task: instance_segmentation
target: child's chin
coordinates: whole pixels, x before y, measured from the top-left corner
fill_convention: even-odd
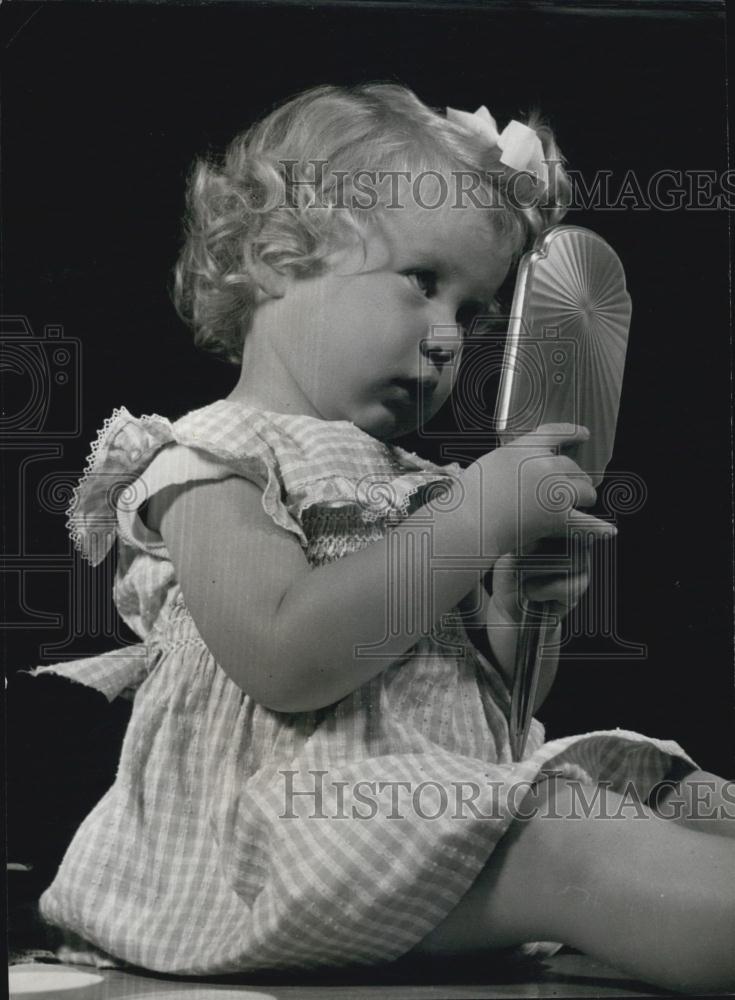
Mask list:
[[[371,420],[365,422],[370,425],[361,427],[373,436],[381,440],[391,440],[405,435],[415,431],[418,425],[418,415],[415,408],[399,407],[388,405],[382,405]]]

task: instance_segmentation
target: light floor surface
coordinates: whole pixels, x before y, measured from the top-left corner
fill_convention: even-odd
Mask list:
[[[308,1000],[357,1000],[362,997],[377,1000],[480,1000],[484,998],[533,998],[662,997],[675,995],[631,980],[614,970],[571,950],[566,950],[552,957],[514,967],[495,969],[493,975],[483,975],[477,961],[468,969],[458,969],[454,962],[450,971],[441,965],[411,969],[394,966],[367,976],[364,972],[293,978],[255,977],[237,980],[185,980],[117,970],[99,970],[78,966],[62,966],[36,962],[13,965],[10,969],[10,996],[39,1000],[137,1000],[141,998],[196,1000],[283,1000],[297,998]]]

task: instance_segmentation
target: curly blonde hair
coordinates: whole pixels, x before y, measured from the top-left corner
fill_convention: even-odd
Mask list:
[[[521,202],[500,159],[501,150],[490,147],[420,101],[410,90],[397,84],[375,83],[352,87],[320,86],[297,96],[233,139],[220,162],[212,156],[194,162],[187,191],[186,238],[175,269],[173,296],[178,313],[193,328],[196,344],[240,364],[244,339],[253,317],[256,289],[247,264],[254,254],[279,270],[298,275],[316,273],[338,240],[364,231],[381,214],[370,209],[385,208],[385,197],[361,199],[360,175],[396,175],[401,171],[477,177],[476,194],[491,195],[492,207],[487,211],[495,227],[508,241],[514,258],[520,255],[538,233],[559,221],[566,212],[571,188],[553,133],[537,111],[530,112],[525,123],[538,132],[549,168],[550,186],[542,199]]]

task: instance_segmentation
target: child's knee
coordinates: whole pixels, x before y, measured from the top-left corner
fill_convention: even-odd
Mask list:
[[[522,833],[529,842],[533,840],[543,847],[542,858],[545,871],[562,879],[583,875],[588,866],[593,866],[596,860],[589,837],[581,829],[591,817],[600,811],[599,786],[553,773],[541,777],[515,807],[516,821],[509,832],[510,838],[519,837]]]

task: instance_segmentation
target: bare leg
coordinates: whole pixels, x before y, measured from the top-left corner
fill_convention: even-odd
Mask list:
[[[604,814],[582,815],[570,782],[541,782],[538,792],[552,800],[552,816],[544,815],[543,798],[535,799],[540,811],[533,819],[515,821],[490,858],[476,882],[448,917],[413,949],[419,953],[455,954],[463,951],[504,947],[532,940],[560,940],[635,977],[679,992],[735,988],[735,886],[735,845],[727,838],[709,836],[660,819],[647,807],[639,806],[635,817],[611,818],[620,797],[609,791]],[[522,811],[530,812],[525,799]]]
[[[658,816],[702,832],[735,838],[735,782],[724,779],[710,772],[694,770],[678,781],[664,781],[657,787],[649,801]]]

